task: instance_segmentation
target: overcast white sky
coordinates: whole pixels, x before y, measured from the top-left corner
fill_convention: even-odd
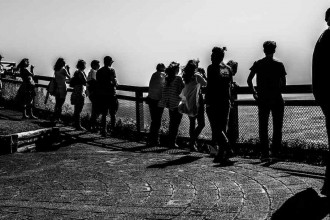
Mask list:
[[[184,65],[190,59],[199,57],[201,66],[205,68],[210,64],[210,53],[213,46],[224,46],[228,48],[225,59],[234,59],[240,64],[236,80],[242,85],[246,85],[246,79],[250,68],[254,61],[263,57],[262,48],[262,43],[267,40],[275,40],[278,45],[276,56],[285,63],[288,74],[288,84],[311,83],[310,71],[311,67],[311,58],[314,45],[319,35],[326,27],[324,16],[326,10],[330,5],[328,0],[232,0],[228,1],[210,0],[55,0],[0,0],[0,53],[4,56],[4,60],[19,62],[23,57],[28,57],[31,63],[36,66],[36,73],[42,75],[53,75],[52,67],[59,56],[64,57],[73,68],[78,59],[85,59],[89,65],[93,59],[103,60],[104,55],[111,55],[115,61],[114,66],[121,84],[127,84],[144,86],[148,85],[149,79],[154,70],[157,63],[162,62],[168,65],[170,61],[176,61]]]

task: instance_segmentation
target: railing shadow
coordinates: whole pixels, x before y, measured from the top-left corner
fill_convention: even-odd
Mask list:
[[[165,162],[163,163],[151,165],[146,168],[158,168],[162,169],[171,166],[183,165],[184,164],[191,163],[198,160],[202,158],[203,157],[191,156],[184,156],[177,159],[170,161]]]

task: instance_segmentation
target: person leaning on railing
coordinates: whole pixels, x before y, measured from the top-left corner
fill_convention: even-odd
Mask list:
[[[23,82],[19,89],[17,93],[16,100],[23,107],[22,115],[23,113],[22,119],[32,118],[33,119],[37,119],[37,117],[33,115],[33,109],[32,111],[34,101],[34,97],[36,96],[34,77],[34,72],[33,74],[34,66],[32,65],[30,66],[29,59],[25,58],[18,64],[17,68],[19,69],[20,73],[20,78],[21,76]],[[27,67],[31,67],[29,71]]]
[[[315,46],[313,55],[312,70],[312,77],[313,93],[316,101],[320,106],[325,117],[325,121],[327,134],[328,138],[328,146],[330,142],[330,100],[329,98],[330,88],[329,84],[330,80],[330,65],[329,61],[330,53],[330,7],[325,14],[325,20],[327,23],[328,27],[322,34],[319,38]],[[328,152],[325,176],[325,180],[323,186],[320,193],[329,197],[330,195],[330,156]]]
[[[65,101],[67,93],[67,88],[66,79],[71,79],[69,69],[70,71],[70,67],[68,66],[63,58],[58,58],[54,66],[54,75],[56,84],[55,88],[55,101],[54,114],[52,120],[53,123],[59,122],[62,110],[62,107]]]
[[[162,91],[164,86],[165,80],[165,66],[163,63],[159,63],[156,68],[156,72],[152,74],[149,84],[147,103],[149,106],[151,121],[150,130],[147,144],[151,147],[152,146],[160,145],[159,144],[159,128],[160,130],[162,116],[164,109],[163,107],[159,107],[158,104],[162,96]]]

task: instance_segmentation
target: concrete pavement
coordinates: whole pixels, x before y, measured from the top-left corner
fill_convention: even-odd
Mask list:
[[[272,213],[276,210],[289,198],[298,192],[310,187],[319,192],[323,182],[324,167],[320,167],[285,162],[263,161],[256,159],[232,158],[234,165],[223,167],[212,163],[212,158],[205,154],[199,153],[193,153],[186,149],[168,149],[164,147],[147,148],[144,143],[134,142],[112,138],[102,138],[97,134],[93,134],[74,131],[66,131],[65,135],[73,137],[51,151],[45,152],[19,153],[0,156],[0,219],[250,219],[270,219]]]

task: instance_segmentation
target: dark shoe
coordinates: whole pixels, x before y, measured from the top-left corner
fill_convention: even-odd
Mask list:
[[[267,150],[263,151],[260,153],[260,159],[263,160],[271,158],[270,157],[269,151]]]
[[[106,137],[107,135],[107,131],[101,131],[100,134],[102,137]]]
[[[160,142],[158,141],[151,141],[147,143],[148,148],[149,147],[153,147],[161,145],[160,144]]]

